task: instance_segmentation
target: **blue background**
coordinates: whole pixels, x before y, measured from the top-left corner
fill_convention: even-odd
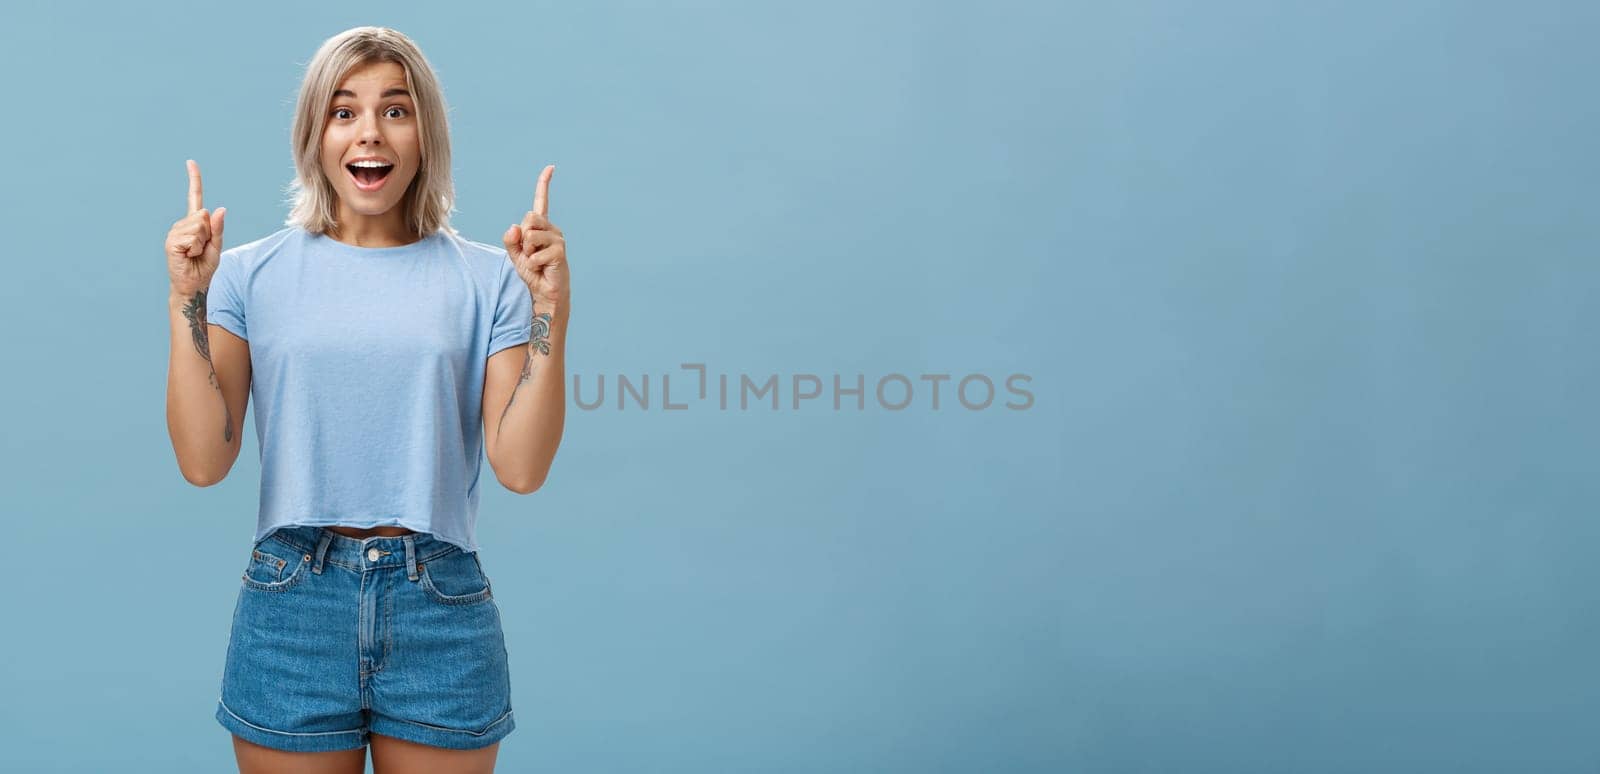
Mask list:
[[[184,209],[186,157],[202,163],[208,207],[228,206],[228,245],[269,234],[285,217],[289,126],[301,71],[322,39],[353,25],[386,24],[412,35],[436,67],[450,101],[461,231],[489,244],[529,206],[538,170],[554,162],[550,217],[567,232],[574,283],[568,373],[659,377],[700,361],[714,374],[866,376],[867,409],[832,411],[830,393],[801,409],[574,409],[548,485],[522,498],[486,480],[479,532],[506,624],[519,729],[501,746],[502,771],[1594,772],[1600,765],[1600,570],[1596,569],[1597,358],[1595,4],[1135,2],[1006,4],[443,4],[426,11],[343,12],[301,2],[240,10],[216,3],[8,7],[0,31],[6,88],[3,319],[6,343],[0,735],[14,771],[231,771],[229,736],[212,719],[238,576],[247,561],[259,480],[255,430],[226,481],[200,490],[179,476],[163,418],[168,336],[162,239]],[[919,374],[1031,375],[1029,410],[964,410],[946,391],[932,411]],[[912,408],[884,411],[869,390],[889,372],[918,382]]]

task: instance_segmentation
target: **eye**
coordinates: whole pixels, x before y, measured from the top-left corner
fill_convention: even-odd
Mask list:
[[[350,109],[342,108],[338,108],[333,111],[333,116],[336,118],[341,118],[341,113],[351,113]]]
[[[402,117],[408,113],[405,108],[397,106],[392,106],[385,114],[396,111],[399,111],[401,115],[392,117],[397,118]]]

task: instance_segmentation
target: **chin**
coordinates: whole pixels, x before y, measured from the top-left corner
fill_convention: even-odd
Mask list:
[[[360,215],[367,216],[377,216],[382,215],[394,210],[399,207],[400,202],[389,203],[380,207],[366,207],[355,204],[355,200],[346,200],[351,203],[348,205],[350,210]]]

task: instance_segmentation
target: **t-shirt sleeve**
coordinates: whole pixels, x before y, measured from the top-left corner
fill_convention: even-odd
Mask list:
[[[488,354],[492,355],[505,348],[526,343],[531,337],[533,307],[531,294],[527,285],[516,272],[509,259],[503,257],[499,262],[497,298]]]
[[[206,322],[216,324],[244,339],[248,339],[247,334],[243,287],[243,262],[241,256],[235,252],[224,251],[219,260],[219,264],[212,277],[206,298]]]

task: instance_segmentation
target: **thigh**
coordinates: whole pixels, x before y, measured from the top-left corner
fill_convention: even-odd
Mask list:
[[[235,753],[240,774],[363,774],[366,767],[366,747],[330,752],[290,752],[254,744],[235,735],[233,739]]]
[[[442,771],[457,774],[490,774],[494,771],[499,742],[480,748],[463,750],[434,747],[376,733],[370,733],[369,740],[372,752],[374,774],[437,774]]]

